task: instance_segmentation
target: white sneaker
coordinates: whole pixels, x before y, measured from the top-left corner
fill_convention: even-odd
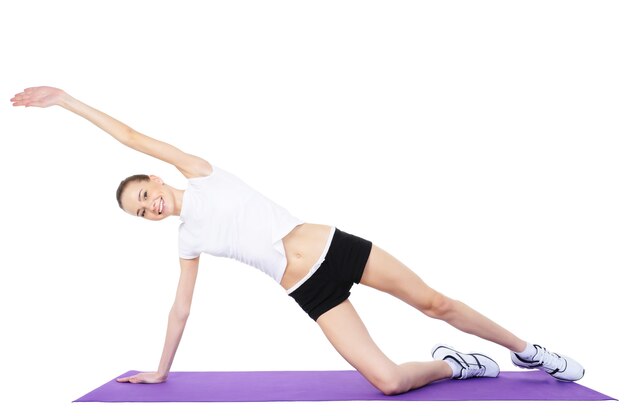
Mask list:
[[[497,377],[500,371],[497,363],[492,359],[482,354],[476,353],[461,353],[446,345],[442,344],[436,344],[432,350],[432,357],[437,360],[445,360],[451,362],[453,369],[453,374],[451,378],[456,379],[464,379],[476,377]]]
[[[520,368],[540,369],[544,371],[561,381],[576,381],[580,379],[584,376],[585,370],[579,363],[572,359],[549,351],[540,345],[534,344],[536,352],[531,358],[523,358],[517,353],[511,351],[511,358],[513,363]]]

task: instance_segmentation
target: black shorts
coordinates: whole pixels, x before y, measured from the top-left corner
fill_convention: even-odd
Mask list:
[[[324,313],[338,305],[349,297],[351,288],[354,283],[359,284],[372,248],[372,242],[345,232],[336,228],[324,260],[316,271],[303,283],[299,287],[289,294],[310,317],[315,321]]]

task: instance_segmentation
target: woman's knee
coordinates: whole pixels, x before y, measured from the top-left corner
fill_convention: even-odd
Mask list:
[[[454,307],[456,301],[436,291],[433,291],[433,294],[430,296],[426,306],[422,311],[424,313],[428,316],[433,318],[440,319],[444,319],[453,311]]]
[[[382,373],[375,376],[370,382],[385,395],[395,395],[403,393],[407,391],[403,378],[400,371],[387,371],[389,372]]]

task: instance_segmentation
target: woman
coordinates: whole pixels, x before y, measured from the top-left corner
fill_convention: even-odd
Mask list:
[[[553,353],[538,345],[528,343],[459,301],[451,299],[427,286],[415,273],[387,252],[368,241],[328,225],[305,223],[231,174],[199,157],[185,153],[171,145],[146,136],[109,116],[81,102],[59,89],[48,87],[36,87],[17,94],[11,100],[14,106],[39,107],[60,106],[88,120],[108,133],[122,144],[173,165],[188,179],[189,187],[185,190],[175,189],[156,176],[134,175],[122,181],[117,192],[118,205],[127,213],[150,220],[161,220],[172,215],[180,216],[179,251],[181,273],[174,304],[169,315],[165,345],[157,371],[119,378],[118,382],[159,383],[166,380],[189,315],[201,252],[230,257],[253,266],[274,278],[317,324],[337,351],[372,384],[386,395],[399,394],[445,378],[497,377],[500,367],[490,358],[481,354],[464,354],[444,345],[436,345],[431,352],[435,361],[395,364],[377,347],[348,298],[352,284],[359,283],[389,293],[431,317],[442,320],[461,330],[498,344],[510,350],[513,363],[521,368],[540,368],[562,381],[576,381],[584,375],[584,368],[573,359]]]

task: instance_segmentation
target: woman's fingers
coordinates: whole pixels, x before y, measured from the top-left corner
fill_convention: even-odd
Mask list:
[[[26,106],[29,104],[23,100],[19,99],[16,99],[11,101],[13,101],[13,106]]]
[[[23,106],[27,107],[32,106],[38,106],[38,104],[36,101],[32,100],[17,100],[13,102],[13,106]]]
[[[135,375],[135,376],[122,377],[117,379],[115,381],[122,382],[139,383],[143,381],[141,380]]]
[[[33,103],[32,95],[25,90],[25,92],[19,93],[14,96],[11,100],[12,103],[13,101],[13,106],[28,105],[32,105]]]
[[[155,372],[149,372],[145,373],[140,373],[130,376],[117,378],[116,381],[120,382],[141,383],[161,383],[165,381],[166,377],[161,376]]]

